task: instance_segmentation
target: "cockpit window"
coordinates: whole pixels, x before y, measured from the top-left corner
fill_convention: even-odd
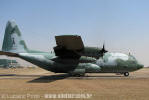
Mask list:
[[[129,55],[130,59],[136,61],[137,61],[135,57],[131,55]]]

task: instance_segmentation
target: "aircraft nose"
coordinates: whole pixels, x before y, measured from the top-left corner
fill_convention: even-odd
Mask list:
[[[140,69],[144,67],[144,65],[142,64],[138,64],[138,69]]]

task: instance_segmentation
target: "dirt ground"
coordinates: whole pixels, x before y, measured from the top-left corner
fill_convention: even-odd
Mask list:
[[[39,68],[18,68],[14,69],[0,69],[0,100],[149,100],[149,68],[145,68],[135,72],[130,73],[130,77],[125,77],[121,75],[109,74],[89,74],[88,73],[86,77],[69,77],[68,75],[64,74],[57,74],[50,72],[44,70]]]

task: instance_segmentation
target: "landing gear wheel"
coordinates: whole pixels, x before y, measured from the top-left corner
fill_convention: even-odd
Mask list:
[[[79,77],[85,76],[85,74],[77,74],[74,76]]]
[[[76,74],[73,76],[80,77],[81,77],[81,74]]]
[[[69,73],[70,76],[79,77],[85,76],[84,72],[83,74],[77,74]]]
[[[125,72],[124,75],[124,76],[128,77],[126,76],[129,76],[129,72]]]

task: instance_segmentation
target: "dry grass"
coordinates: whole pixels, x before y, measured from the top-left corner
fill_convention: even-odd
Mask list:
[[[15,95],[25,95],[30,94],[39,95],[42,97],[35,99],[34,97],[30,97],[23,99],[12,99],[6,98],[9,100],[27,100],[25,99],[32,100],[44,100],[44,94],[63,94],[67,93],[72,94],[84,94],[89,93],[87,94],[92,94],[92,97],[86,100],[134,100],[148,100],[149,98],[149,77],[148,78],[122,78],[124,77],[118,78],[114,78],[108,77],[108,78],[88,79],[68,79],[70,78],[62,79],[55,79],[47,78],[47,81],[43,81],[42,79],[38,81],[32,81],[38,79],[37,77],[23,78],[16,79],[15,77],[20,77],[18,76],[11,76],[7,75],[9,76],[1,76],[1,78],[5,78],[4,79],[0,79],[0,94],[7,94],[10,96],[17,94]],[[52,74],[54,73],[49,73],[46,71],[38,68],[36,69],[31,69],[25,68],[27,69],[0,69],[0,74],[7,74],[28,75],[28,74],[33,75],[40,75],[38,74],[47,75]],[[149,75],[149,69],[142,69],[142,70],[135,72],[137,73],[132,73],[132,75],[141,75],[146,76],[144,75]],[[5,99],[4,99],[0,98],[0,100],[7,100]],[[5,79],[6,78],[11,78],[9,79]],[[61,100],[63,99],[59,99],[57,100]],[[70,100],[72,99],[68,99],[66,100]],[[77,99],[73,99],[71,100],[75,100]],[[45,99],[48,100],[50,99]],[[56,100],[58,99],[53,99]],[[78,99],[81,100],[83,99]]]

